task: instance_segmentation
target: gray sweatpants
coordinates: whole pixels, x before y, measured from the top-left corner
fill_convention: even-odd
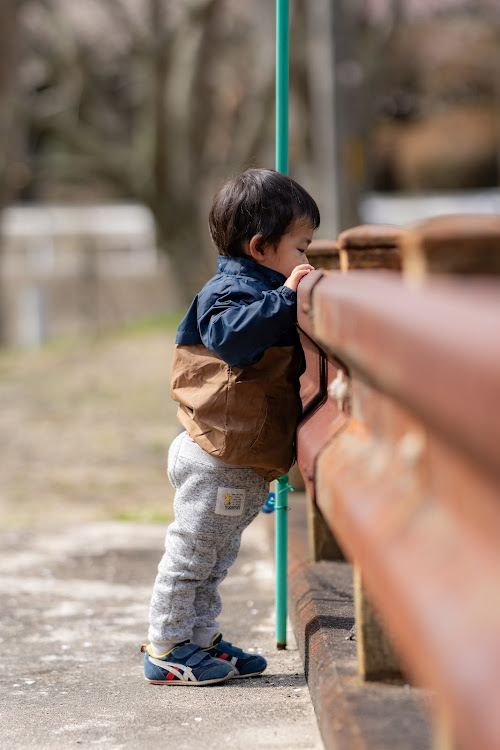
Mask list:
[[[174,502],[175,521],[167,529],[164,556],[160,562],[151,600],[149,638],[150,643],[165,652],[174,643],[190,639],[204,647],[219,630],[216,619],[222,608],[218,587],[237,557],[243,530],[258,514],[268,495],[269,483],[250,468],[235,467],[207,454],[184,431],[172,441],[168,458],[168,476],[176,491]]]

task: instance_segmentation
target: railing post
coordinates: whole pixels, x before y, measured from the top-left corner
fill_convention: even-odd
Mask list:
[[[344,555],[337,541],[330,528],[323,517],[312,497],[307,492],[308,527],[309,537],[309,548],[311,552],[312,560],[316,562],[324,560],[345,560]]]
[[[363,584],[360,566],[355,563],[354,568],[354,592],[356,635],[356,641],[358,657],[358,668],[361,676],[368,681],[395,679],[400,679],[402,675],[399,661],[372,605]]]

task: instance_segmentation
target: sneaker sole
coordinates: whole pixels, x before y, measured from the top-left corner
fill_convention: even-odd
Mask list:
[[[265,671],[265,667],[264,669],[258,672],[254,672],[247,674],[234,673],[233,675],[233,679],[255,677],[260,675]]]
[[[164,685],[175,686],[189,686],[193,687],[200,686],[204,686],[222,683],[236,676],[234,673],[231,673],[225,677],[199,681],[170,680],[152,680],[145,677],[144,680],[151,684]]]

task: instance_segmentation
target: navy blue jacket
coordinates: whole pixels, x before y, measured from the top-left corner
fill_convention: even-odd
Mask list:
[[[299,379],[304,360],[296,326],[296,292],[284,286],[285,278],[282,274],[256,263],[253,259],[219,257],[216,276],[211,279],[194,299],[178,330],[172,368],[171,395],[179,403],[178,419],[191,437],[208,453],[233,466],[250,467],[270,481],[286,473],[294,460],[295,430],[301,414]]]
[[[203,345],[232,367],[245,368],[257,363],[267,349],[274,346],[297,346],[299,342],[296,327],[296,292],[283,285],[287,278],[282,274],[259,264],[251,258],[232,258],[219,256],[217,264],[217,275],[211,279],[194,299],[178,330],[176,344],[183,345]]]

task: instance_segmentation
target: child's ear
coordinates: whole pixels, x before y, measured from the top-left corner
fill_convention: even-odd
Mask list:
[[[252,258],[258,262],[262,262],[264,258],[265,249],[265,245],[262,241],[262,234],[257,234],[252,237],[249,243],[249,252]]]

